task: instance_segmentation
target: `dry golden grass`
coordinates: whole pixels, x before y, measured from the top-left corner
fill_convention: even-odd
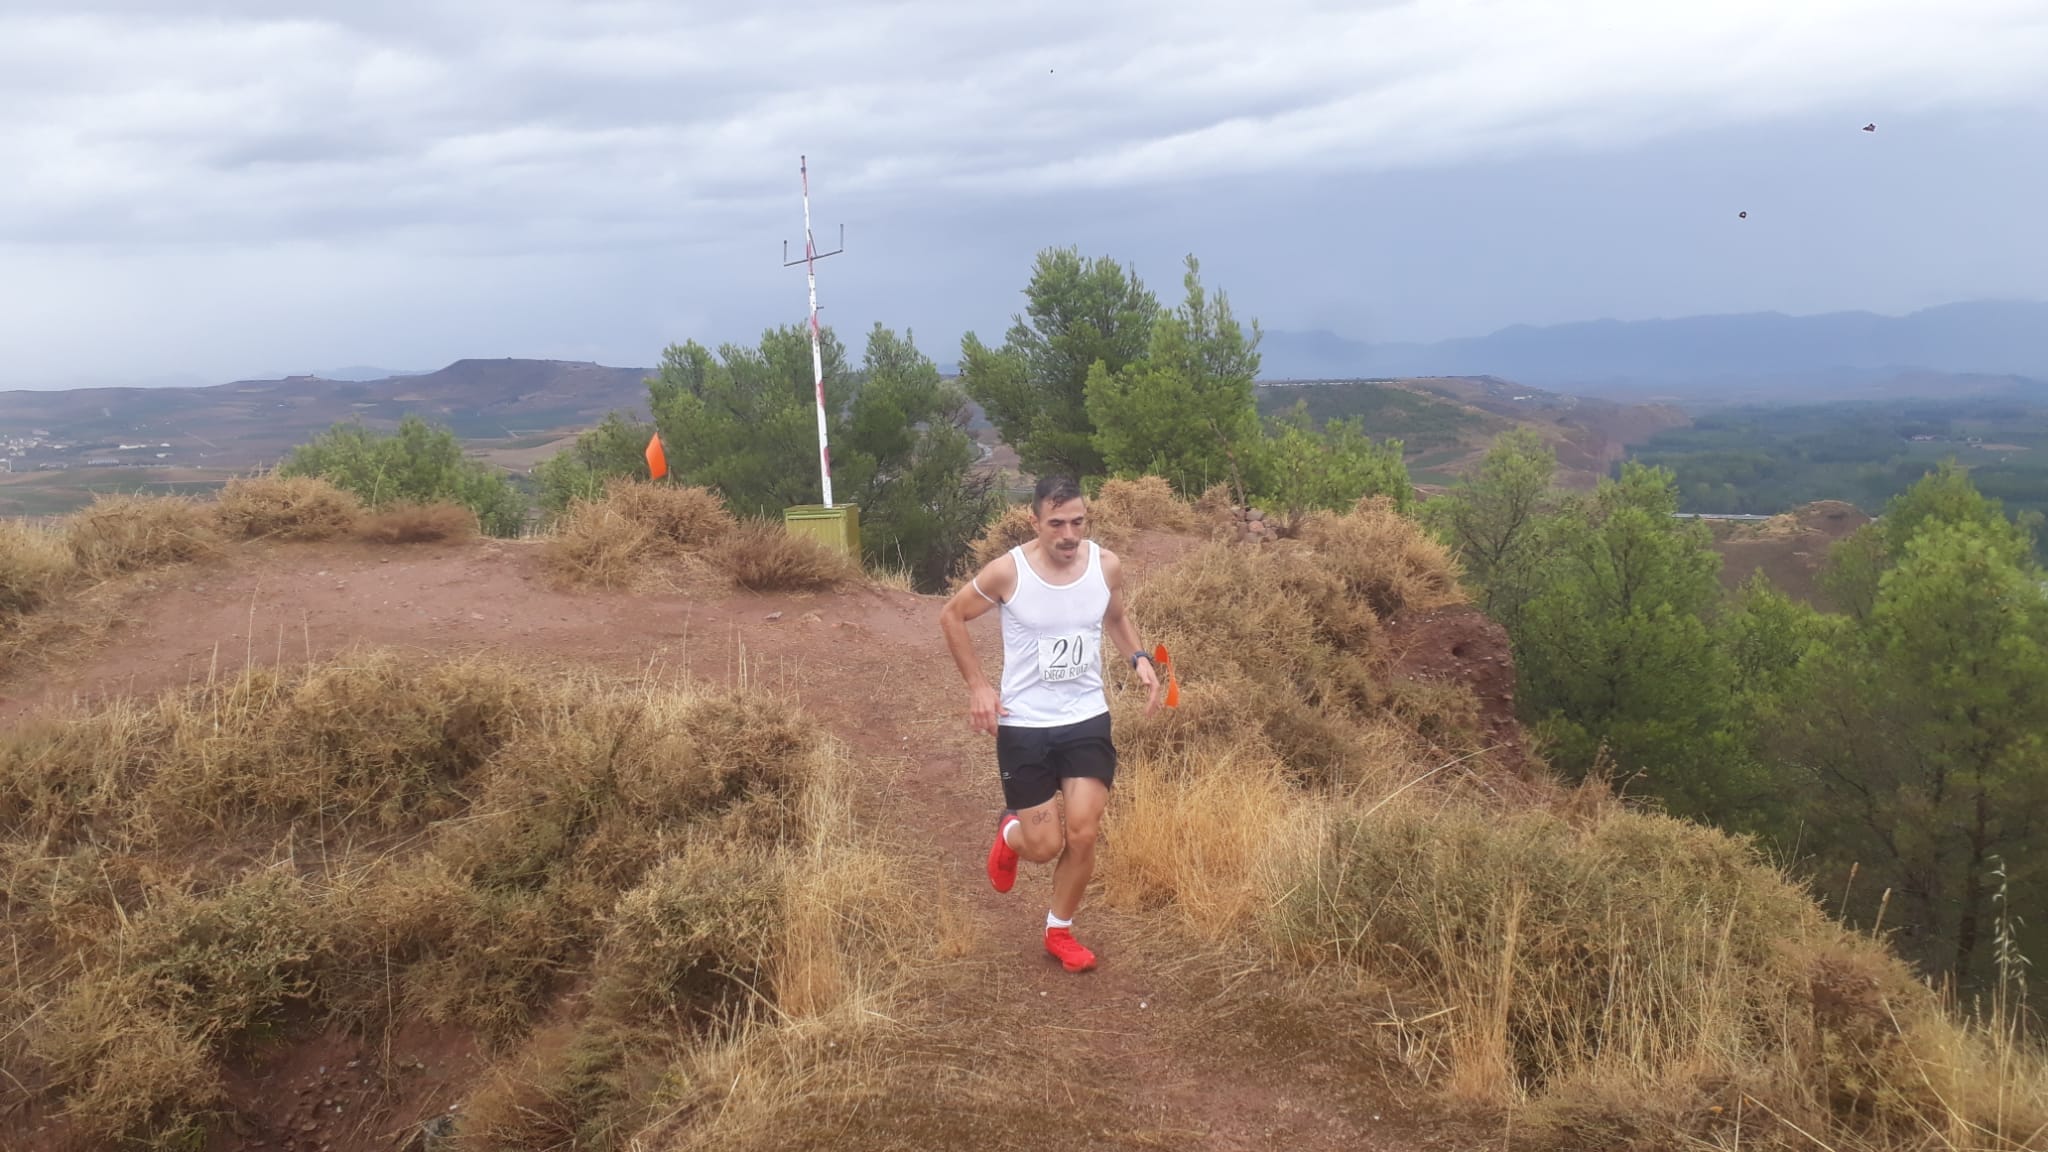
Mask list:
[[[640,582],[648,570],[650,562],[667,556],[671,550],[657,545],[655,533],[647,526],[627,518],[606,502],[576,501],[557,520],[544,547],[543,562],[560,583],[607,589],[631,588]]]
[[[914,575],[908,568],[886,567],[871,567],[866,570],[866,577],[869,584],[879,590],[912,594],[918,594]]]
[[[357,531],[360,538],[370,543],[392,545],[467,541],[479,535],[478,519],[474,511],[460,504],[444,501],[421,503],[400,501],[384,504],[364,514]]]
[[[1262,927],[1267,910],[1307,868],[1320,813],[1316,804],[1306,802],[1281,763],[1262,747],[1242,745],[1199,755],[1187,752],[1136,756],[1120,769],[1108,828],[1111,862],[1104,872],[1105,898],[1113,905],[1138,909],[1170,908],[1187,930],[1213,944],[1235,944]]]
[[[65,521],[68,546],[78,570],[88,579],[105,579],[128,572],[203,558],[218,553],[220,542],[209,506],[184,497],[101,496]]]
[[[1227,483],[1219,483],[1209,486],[1192,504],[1197,529],[1211,537],[1229,536],[1236,531],[1236,494]]]
[[[1285,764],[1303,779],[1323,782],[1356,781],[1384,771],[1380,756],[1360,738],[1368,718],[1378,716],[1386,694],[1378,622],[1369,611],[1345,596],[1340,583],[1305,550],[1288,545],[1256,549],[1211,542],[1146,581],[1132,597],[1133,611],[1151,639],[1169,647],[1183,690],[1182,724],[1198,724],[1207,713],[1217,713],[1213,726],[1261,731]]]
[[[574,501],[554,523],[543,550],[543,563],[561,584],[606,589],[655,589],[710,582],[716,551],[732,542],[740,526],[715,494],[703,488],[614,479],[602,499]]]
[[[1313,548],[1353,598],[1363,600],[1382,620],[1402,611],[1424,611],[1465,601],[1456,560],[1447,548],[1396,510],[1385,496],[1364,498],[1349,515],[1310,514],[1301,525],[1299,537]]]
[[[737,586],[750,591],[819,591],[859,582],[864,576],[856,560],[814,539],[789,532],[781,523],[765,521],[746,521],[707,550],[707,558]]]
[[[1196,509],[1175,494],[1166,480],[1156,476],[1145,476],[1135,479],[1112,479],[1105,481],[1096,497],[1089,502],[1090,510],[1097,518],[1131,530],[1140,529],[1178,533],[1190,533],[1197,527]]]
[[[704,488],[645,481],[614,479],[608,483],[602,503],[629,523],[645,527],[656,539],[682,549],[693,549],[715,544],[734,531],[738,523],[716,494]]]
[[[1028,503],[1006,506],[970,545],[962,567],[961,580],[970,577],[1012,549],[1035,538],[1036,532]]]
[[[1279,988],[1218,990],[1217,1014],[1263,1033],[1293,1028],[1288,1044],[1330,1044],[1332,1063],[1368,1056],[1464,1110],[1512,1110],[1514,1148],[1734,1148],[1737,1116],[1744,1146],[1861,1149],[2040,1149],[2048,1144],[2048,1063],[2038,1046],[2014,1042],[2013,1012],[1979,1025],[1944,1004],[1879,943],[1846,931],[1742,840],[1612,801],[1598,781],[1545,807],[1500,802],[1467,758],[1478,721],[1470,693],[1382,682],[1379,616],[1452,604],[1461,598],[1449,559],[1389,508],[1368,504],[1343,517],[1312,517],[1301,539],[1254,549],[1215,544],[1149,576],[1134,597],[1134,614],[1172,650],[1182,683],[1182,707],[1137,725],[1135,693],[1118,694],[1121,762],[1117,799],[1105,823],[1104,898],[1226,954],[1290,966],[1296,974]],[[1387,998],[1369,1040],[1327,1022],[1331,990],[1371,983]]]
[[[769,1035],[871,1000],[929,940],[915,913],[921,903],[850,819],[857,787],[841,751],[778,700],[546,674],[477,661],[422,663],[369,654],[289,673],[255,671],[194,690],[46,716],[0,736],[0,899],[16,978],[0,992],[0,1061],[58,1110],[78,1140],[168,1148],[202,1142],[221,1099],[221,1062],[304,1013],[373,1031],[419,1017],[479,1034],[503,1054],[492,1084],[463,1115],[461,1137],[496,1147],[543,1148],[579,1132],[588,1146],[614,1146],[657,1117],[671,1060],[750,1030]],[[584,987],[583,1008],[539,1034],[531,1026],[568,984]]]
[[[1724,833],[1612,803],[1578,804],[1576,818],[1538,810],[1490,811],[1404,799],[1332,822],[1313,878],[1297,886],[1282,914],[1281,937],[1298,954],[1402,975],[1411,986],[1431,988],[1449,1007],[1442,1086],[1459,1099],[1496,1103],[1535,1100],[1527,1133],[1559,1148],[1636,1141],[1663,1148],[1720,1134],[1741,1105],[1755,1110],[1751,1139],[1767,1138],[1777,1120],[1856,1145],[1914,1146],[1933,1129],[1968,1137],[1953,1147],[2020,1148],[2048,1122],[2048,1087],[2037,1055],[1993,1076],[1994,1046],[1942,1012],[1934,995],[1880,945],[1827,920],[1807,894]]]
[[[231,479],[217,494],[214,512],[221,529],[229,538],[316,541],[352,535],[364,511],[359,498],[317,477],[266,475]]]
[[[71,582],[75,572],[73,557],[60,531],[27,521],[0,521],[0,628],[5,628],[9,619],[35,610],[57,595]]]

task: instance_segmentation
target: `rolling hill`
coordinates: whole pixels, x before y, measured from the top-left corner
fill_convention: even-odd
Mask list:
[[[242,381],[201,388],[114,388],[0,392],[0,441],[33,438],[41,443],[25,459],[30,467],[46,461],[79,465],[100,455],[126,460],[124,444],[147,444],[149,462],[234,469],[260,466],[337,421],[358,419],[373,427],[390,427],[409,412],[449,426],[465,438],[511,438],[594,423],[608,410],[645,408],[645,369],[600,366],[594,363],[509,359],[463,359],[433,372],[367,381],[330,380],[312,376]],[[154,451],[169,451],[160,462]]]
[[[1483,454],[1500,434],[1520,424],[1534,428],[1557,450],[1560,482],[1573,488],[1589,488],[1634,446],[1662,431],[1687,424],[1686,414],[1671,406],[1634,404],[1550,392],[1489,377],[1445,377],[1441,378],[1330,381],[1310,384],[1263,383],[1255,391],[1261,412],[1270,415],[1302,403],[1316,422],[1357,416],[1373,438],[1400,438],[1412,477],[1425,491],[1448,483]]]

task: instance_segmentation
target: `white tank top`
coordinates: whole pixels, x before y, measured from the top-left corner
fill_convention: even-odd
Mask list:
[[[1038,728],[1070,725],[1109,711],[1102,669],[1102,621],[1111,597],[1100,563],[1098,546],[1090,539],[1085,567],[1079,578],[1066,585],[1051,585],[1037,574],[1019,547],[1010,550],[1018,572],[1015,593],[999,609],[1005,645],[1000,700],[1010,714],[998,717],[1001,725]]]

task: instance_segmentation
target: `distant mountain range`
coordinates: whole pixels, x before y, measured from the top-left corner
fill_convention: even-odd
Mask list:
[[[1264,379],[1488,375],[1568,393],[1702,402],[1768,400],[1803,402],[1871,395],[1940,395],[2034,389],[2048,396],[2048,339],[2048,303],[1983,301],[1945,305],[1894,318],[1861,311],[1796,317],[1773,312],[1627,322],[1607,320],[1538,327],[1516,325],[1485,336],[1432,343],[1366,343],[1323,332],[1267,332],[1261,344]]]
[[[645,411],[647,369],[600,366],[595,363],[508,359],[464,359],[433,372],[354,382],[308,375],[198,387],[118,388],[0,392],[0,440],[46,429],[49,441],[70,444],[79,457],[89,445],[140,442],[169,446],[171,462],[216,467],[250,467],[273,461],[285,451],[336,422],[358,418],[371,427],[389,429],[410,412],[451,427],[465,438],[510,438],[596,423],[610,409]]]

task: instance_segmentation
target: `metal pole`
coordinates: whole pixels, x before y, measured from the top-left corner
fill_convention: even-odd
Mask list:
[[[824,507],[833,507],[825,396],[823,385],[822,364],[815,271],[816,251],[812,230],[808,196],[807,156],[800,156],[800,173],[802,177],[808,290],[810,310],[810,331],[816,405],[817,433],[819,442],[821,483]]]

